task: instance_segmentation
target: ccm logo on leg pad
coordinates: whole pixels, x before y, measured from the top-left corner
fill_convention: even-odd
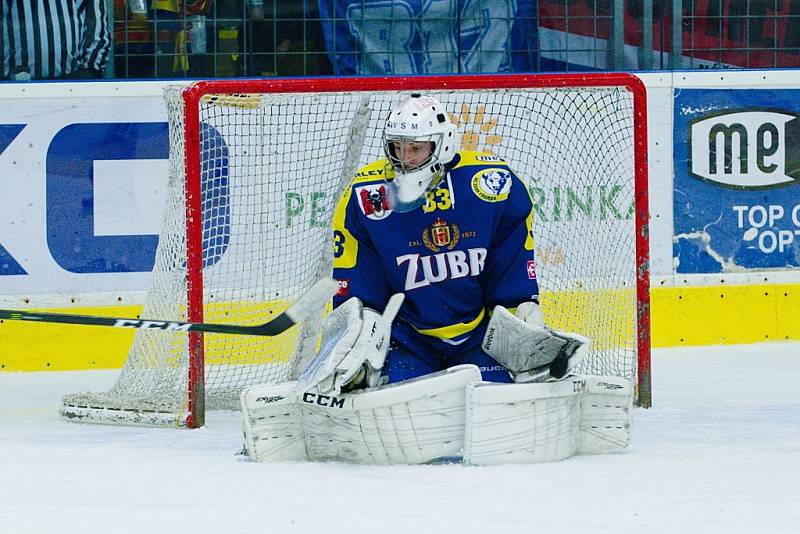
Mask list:
[[[303,402],[310,404],[314,404],[322,406],[337,408],[344,408],[345,399],[324,395],[320,395],[310,392],[305,392],[302,397]]]

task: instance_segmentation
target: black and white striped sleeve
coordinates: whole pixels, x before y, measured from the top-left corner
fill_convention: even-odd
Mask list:
[[[82,52],[81,61],[84,66],[99,72],[103,71],[108,60],[111,44],[109,21],[105,0],[86,0],[86,9],[83,27]]]
[[[0,0],[0,44],[3,62],[2,79],[47,79],[67,76],[78,71],[90,69],[97,73],[103,72],[111,51],[111,32],[106,0]]]

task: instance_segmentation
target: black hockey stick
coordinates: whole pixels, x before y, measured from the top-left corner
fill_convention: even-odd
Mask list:
[[[52,323],[103,326],[124,328],[147,329],[181,332],[201,332],[267,336],[275,336],[289,329],[313,311],[322,307],[334,294],[338,288],[338,282],[329,278],[323,278],[315,283],[308,291],[297,299],[291,306],[274,318],[263,324],[250,326],[157,320],[116,318],[26,311],[22,310],[0,310],[0,319]]]

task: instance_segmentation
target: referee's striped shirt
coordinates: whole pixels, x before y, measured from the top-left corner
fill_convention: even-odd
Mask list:
[[[29,73],[33,79],[54,78],[89,68],[102,73],[108,59],[111,43],[106,6],[106,0],[0,0],[2,11],[0,34],[2,44],[3,62],[2,79],[14,79],[18,73]]]

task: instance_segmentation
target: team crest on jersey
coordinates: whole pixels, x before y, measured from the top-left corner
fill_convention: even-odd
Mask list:
[[[381,183],[376,185],[364,186],[356,188],[356,192],[362,212],[370,219],[375,220],[380,220],[386,218],[391,212],[388,206],[388,202],[386,194],[386,187]]]
[[[430,228],[425,228],[423,232],[423,242],[428,249],[435,253],[439,252],[443,248],[451,250],[456,246],[460,239],[461,234],[457,225],[453,223],[448,223],[442,219],[437,217],[432,224]]]
[[[511,174],[507,169],[489,168],[480,171],[474,175],[471,181],[472,190],[481,199],[488,202],[496,202],[505,200],[508,197],[512,182]]]

